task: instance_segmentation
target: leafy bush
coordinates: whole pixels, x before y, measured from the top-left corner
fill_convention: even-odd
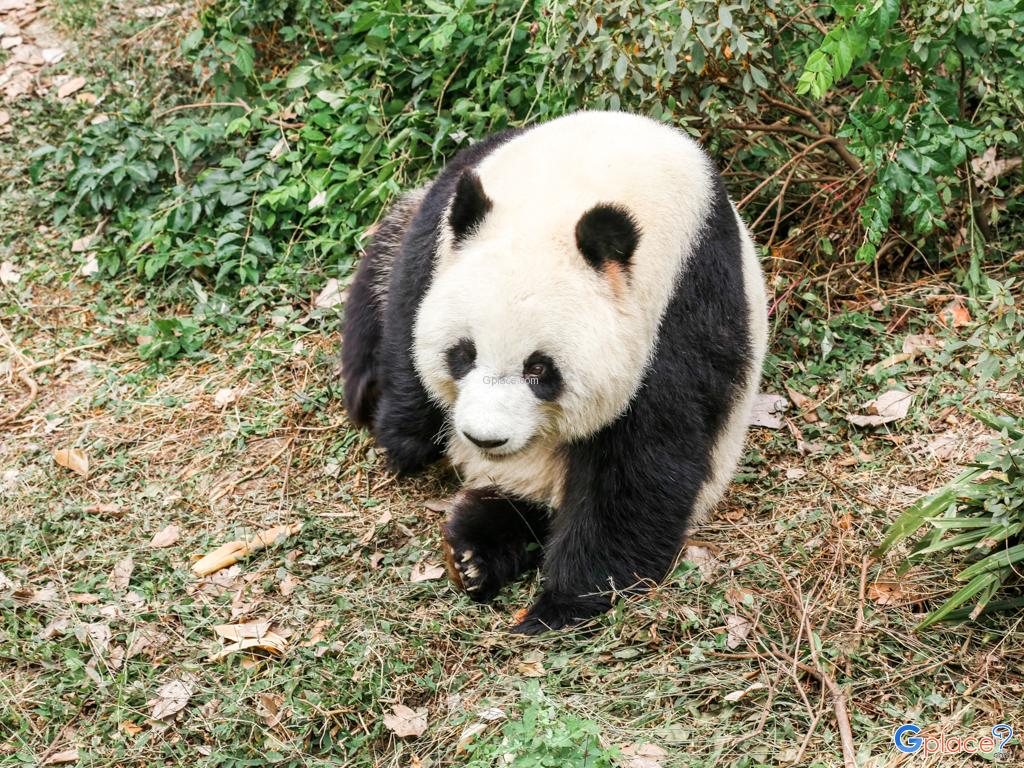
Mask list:
[[[984,242],[1019,243],[1021,204],[1012,184],[1015,154],[1021,153],[1023,10],[1011,0],[858,3],[842,0],[808,9],[792,0],[671,2],[412,0],[217,0],[203,10],[196,28],[182,31],[182,50],[194,74],[191,90],[174,84],[175,101],[158,110],[130,100],[106,123],[86,127],[60,147],[53,167],[67,174],[58,218],[110,219],[98,260],[107,275],[126,268],[172,286],[196,283],[229,297],[248,284],[270,285],[306,295],[323,274],[344,278],[351,270],[365,230],[398,191],[426,177],[466,142],[499,128],[547,119],[579,108],[629,109],[671,122],[700,136],[725,169],[727,180],[764,245],[809,259],[922,256],[934,262],[966,254],[970,279],[978,285]]]
[[[994,597],[1011,582],[1018,581],[1024,557],[1024,423],[977,415],[988,425],[1001,431],[1004,440],[990,452],[978,457],[968,470],[937,492],[921,500],[905,511],[890,528],[876,553],[881,555],[923,528],[931,528],[912,549],[907,565],[953,552],[967,555],[972,562],[957,574],[957,580],[967,583],[939,608],[929,614],[918,628],[923,628],[940,621],[975,619],[985,610],[1004,610],[1024,606],[1024,598],[1018,597],[994,601]],[[972,601],[975,605],[967,610],[962,607]]]

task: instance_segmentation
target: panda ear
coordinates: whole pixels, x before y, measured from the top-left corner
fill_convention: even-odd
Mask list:
[[[610,204],[599,204],[583,214],[576,226],[575,233],[577,246],[586,261],[596,270],[602,270],[610,263],[627,268],[639,241],[640,231],[638,224],[630,212],[621,206]]]
[[[456,245],[467,237],[481,224],[486,215],[492,208],[493,204],[484,191],[480,180],[476,173],[468,169],[462,172],[457,185],[449,216],[449,223],[454,233]]]

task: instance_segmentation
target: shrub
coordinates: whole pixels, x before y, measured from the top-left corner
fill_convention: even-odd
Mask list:
[[[217,0],[204,9],[195,28],[182,31],[182,51],[192,68],[192,88],[172,87],[175,101],[157,110],[129,101],[114,119],[72,135],[57,154],[55,167],[67,172],[58,218],[110,219],[99,262],[108,275],[129,267],[145,278],[175,285],[187,277],[227,296],[257,282],[307,292],[314,278],[349,274],[364,232],[394,193],[424,178],[466,142],[498,128],[546,119],[579,108],[629,109],[671,122],[700,137],[717,158],[763,245],[809,260],[922,256],[932,262],[965,256],[972,284],[979,284],[983,244],[1020,242],[1021,203],[1012,186],[1021,145],[1023,10],[1011,0],[980,0],[969,6],[947,0],[854,2],[842,0],[809,9],[791,0],[671,2],[412,0]]]

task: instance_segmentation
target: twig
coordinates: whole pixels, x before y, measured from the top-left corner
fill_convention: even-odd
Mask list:
[[[732,125],[733,129],[766,132],[792,133],[816,140],[820,139],[829,144],[849,167],[857,174],[863,169],[860,161],[847,149],[843,140],[828,133],[818,134],[810,130],[780,122],[768,125],[760,123]]]
[[[160,118],[175,112],[186,110],[222,107],[231,107],[242,108],[248,113],[253,110],[242,98],[236,101],[232,102],[222,102],[216,101],[195,103],[175,106],[161,111],[156,114],[154,118]]]

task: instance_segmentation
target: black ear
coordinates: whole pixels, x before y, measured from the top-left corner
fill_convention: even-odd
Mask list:
[[[624,267],[628,267],[630,259],[639,241],[640,231],[638,224],[632,215],[623,207],[612,204],[599,204],[588,211],[582,216],[577,224],[575,232],[577,246],[586,260],[593,268],[600,270],[609,262],[614,262]]]
[[[480,225],[486,215],[491,209],[493,204],[484,191],[479,177],[472,170],[466,169],[461,175],[458,182],[449,217],[449,223],[454,233],[456,244],[466,238],[474,229]]]

